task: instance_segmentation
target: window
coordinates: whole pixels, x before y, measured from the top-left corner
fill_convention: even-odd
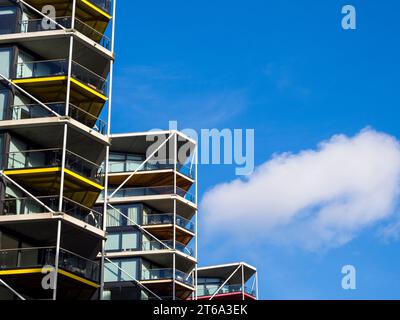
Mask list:
[[[110,156],[109,172],[128,172],[135,171],[142,163],[145,159],[144,156],[140,155],[127,154],[121,153],[111,153]]]
[[[1,90],[0,88],[0,121],[2,120],[6,120],[7,109],[8,105],[8,91],[6,90]]]
[[[131,281],[134,279],[138,279],[138,271],[139,261],[136,257],[135,259],[121,259],[113,260],[113,264],[109,262],[105,264],[105,272],[104,276],[105,282]]]
[[[16,7],[10,7],[6,6],[8,7],[0,7],[0,34],[5,34],[14,33],[16,28]]]
[[[112,227],[131,226],[135,225],[135,223],[139,224],[140,222],[141,204],[131,204],[127,205],[114,206],[117,209],[109,208],[107,212],[107,227]],[[121,216],[120,211],[122,214]]]
[[[10,69],[11,63],[12,49],[10,48],[0,48],[0,74],[8,78],[10,77]],[[0,14],[0,25],[2,22],[2,18]],[[1,31],[0,33],[1,35]]]
[[[108,236],[106,243],[106,251],[131,251],[139,249],[139,232],[137,231],[122,231],[118,233],[110,233]]]

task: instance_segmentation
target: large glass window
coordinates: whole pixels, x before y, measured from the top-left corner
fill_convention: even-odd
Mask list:
[[[128,154],[120,153],[111,153],[110,156],[109,171],[112,172],[131,172],[136,170],[142,163],[145,159],[145,157],[141,155]]]
[[[131,226],[136,224],[140,224],[140,220],[141,204],[130,204],[128,205],[123,205],[115,206],[115,208],[109,208],[107,212],[107,227]]]
[[[106,251],[131,251],[138,250],[139,248],[139,238],[140,232],[138,231],[120,231],[122,232],[114,233],[110,233],[107,238],[106,245]]]
[[[11,63],[12,49],[10,48],[0,48],[0,74],[8,78],[10,77],[10,67]],[[0,14],[0,24],[2,23],[1,16]],[[0,33],[1,35],[1,31]]]
[[[5,6],[7,7],[2,6],[4,7],[0,7],[0,34],[6,34],[13,33],[15,32],[16,24],[16,7],[11,7]]]
[[[5,120],[7,107],[8,105],[8,91],[6,90],[1,90],[0,88],[0,120]]]
[[[105,265],[105,272],[104,276],[105,282],[131,281],[134,279],[138,279],[139,270],[138,268],[139,264],[139,260],[136,258],[132,259],[119,259],[113,260],[113,263],[107,262]]]

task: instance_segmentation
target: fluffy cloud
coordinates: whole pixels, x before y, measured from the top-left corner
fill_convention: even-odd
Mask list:
[[[215,186],[204,195],[201,204],[205,225],[211,232],[219,231],[238,238],[245,236],[247,242],[252,239],[259,241],[270,240],[299,245],[311,250],[342,245],[350,241],[364,228],[369,227],[393,217],[399,193],[400,163],[400,144],[396,139],[386,134],[369,129],[365,129],[355,136],[336,135],[327,141],[321,142],[316,150],[306,150],[296,154],[287,153],[274,156],[271,160],[258,167],[253,175],[245,180],[239,179]]]

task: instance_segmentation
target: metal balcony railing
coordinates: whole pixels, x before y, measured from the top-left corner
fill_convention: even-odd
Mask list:
[[[0,270],[26,269],[27,268],[41,268],[47,266],[55,266],[56,248],[54,247],[41,247],[39,248],[24,248],[0,250]],[[99,264],[96,262],[85,258],[64,249],[60,249],[59,263],[58,267],[74,274],[92,281],[99,282]]]
[[[213,285],[208,286],[203,284],[199,284],[197,287],[197,292],[198,296],[210,296],[214,295],[217,291],[219,287],[219,285]],[[219,290],[217,294],[241,293],[243,288],[241,284],[228,284],[226,285],[225,285]],[[245,293],[247,294],[255,297],[256,295],[255,289],[251,288],[245,286],[244,289]]]
[[[169,280],[172,280],[174,277],[173,278],[174,273],[174,269],[148,269],[142,271],[142,275],[141,280],[144,281]],[[192,276],[185,273],[179,270],[175,270],[175,277],[176,281],[178,281],[184,283],[188,285],[193,286],[193,280]]]
[[[143,217],[143,225],[146,226],[154,225],[173,224],[174,216],[174,214],[171,214],[167,213],[165,214],[149,214]],[[178,215],[176,217],[176,224],[181,227],[189,231],[194,232],[195,230],[195,226],[193,222]]]
[[[175,194],[174,186],[158,186],[156,187],[149,187],[127,188],[123,188],[119,189],[113,197],[116,198],[121,198],[141,196],[169,195],[176,194],[193,203],[195,202],[195,198],[192,194],[187,191],[177,187]],[[108,191],[110,196],[116,189],[111,189]],[[102,198],[104,199],[104,194],[102,194]]]
[[[36,61],[19,63],[17,65],[16,79],[30,78],[35,78],[57,76],[68,76],[68,59],[57,59],[55,60]],[[107,92],[107,81],[96,73],[81,65],[73,61],[72,64],[71,76],[91,88],[105,95]]]
[[[53,117],[54,114],[39,104],[25,104],[23,105],[15,105],[11,106],[11,116],[13,120],[27,119],[36,118],[49,117]],[[72,118],[102,134],[105,134],[107,126],[107,123],[82,109],[70,103],[69,108],[68,115]],[[62,116],[65,115],[66,104],[62,102],[56,102],[52,103],[46,103],[45,105],[50,109]]]
[[[62,148],[55,148],[53,149],[29,150],[8,153],[8,161],[6,170],[12,170],[32,168],[62,167]],[[103,168],[100,166],[70,151],[66,150],[65,168],[70,170],[101,185],[103,185]]]
[[[142,251],[165,250],[170,250],[169,248],[173,249],[173,241],[171,240],[163,240],[164,245],[158,241],[143,241],[142,244]],[[194,250],[191,248],[177,241],[175,241],[175,245],[176,249],[177,250],[189,256],[193,257],[194,255]]]
[[[60,29],[60,27],[53,22],[44,18],[35,19],[23,20],[19,21],[21,33],[34,32],[47,31],[51,30]],[[74,29],[96,42],[108,50],[110,50],[111,44],[111,40],[106,36],[90,26],[76,18],[75,19],[75,27]],[[61,26],[67,29],[71,29],[72,25],[72,17],[57,17],[53,20]]]
[[[149,171],[171,169],[175,169],[175,164],[174,166],[175,161],[172,159],[166,159],[162,160],[158,159],[159,160],[150,160],[143,165],[143,161],[136,160],[132,160],[110,161],[109,168],[109,173],[115,173],[132,172],[136,170],[140,167],[139,171]],[[193,178],[194,174],[194,168],[187,164],[183,164],[177,163],[177,171],[189,177],[189,178]]]
[[[97,228],[102,229],[102,214],[65,197],[63,197],[62,204],[62,212]],[[24,197],[26,198],[8,198],[2,199],[3,207],[3,215],[24,215],[44,213],[49,212],[44,207],[32,198]],[[41,202],[54,211],[59,212],[59,196],[43,196],[36,198]]]

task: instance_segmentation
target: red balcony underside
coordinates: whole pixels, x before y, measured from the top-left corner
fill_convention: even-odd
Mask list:
[[[232,293],[218,294],[214,296],[215,297],[211,300],[221,301],[228,300],[234,301],[238,301],[242,300],[242,293],[240,292],[234,292]],[[256,298],[246,293],[244,295],[244,300],[256,300]],[[208,300],[212,297],[210,296],[202,296],[197,298],[199,299],[197,300]]]

